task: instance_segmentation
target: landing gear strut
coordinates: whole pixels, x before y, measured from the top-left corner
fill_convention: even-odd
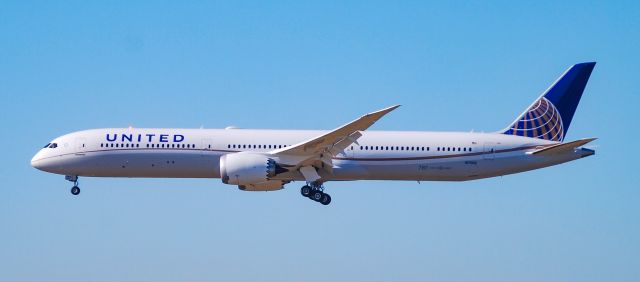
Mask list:
[[[331,200],[331,196],[328,194],[323,192],[324,190],[322,183],[311,182],[301,188],[301,195],[324,205],[330,204]]]
[[[78,195],[80,193],[80,189],[78,185],[78,177],[76,176],[65,176],[65,179],[69,181],[74,183],[74,185],[71,189],[71,193],[74,195]]]

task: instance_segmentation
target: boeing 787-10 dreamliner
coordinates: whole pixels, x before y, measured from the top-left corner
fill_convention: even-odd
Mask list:
[[[325,191],[324,184],[330,181],[375,180],[446,181],[465,181],[511,174],[555,165],[593,155],[594,150],[581,147],[596,138],[587,138],[564,143],[566,134],[595,63],[590,62],[573,65],[505,129],[494,133],[460,132],[367,131],[369,127],[382,117],[399,107],[398,105],[367,114],[331,131],[305,130],[204,129],[138,128],[113,128],[79,131],[55,138],[36,154],[30,164],[40,170],[63,175],[74,184],[70,192],[74,195],[80,194],[77,177],[219,178],[225,184],[234,185],[245,191],[268,191],[279,190],[292,181],[302,181],[306,183],[301,189],[302,195],[325,205],[331,203],[331,197]]]

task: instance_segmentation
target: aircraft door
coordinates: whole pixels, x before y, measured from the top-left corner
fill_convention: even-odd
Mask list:
[[[86,138],[76,138],[74,141],[74,150],[77,156],[78,155],[83,155],[87,148],[85,147],[87,146],[86,142]]]
[[[354,157],[354,150],[355,150],[357,145],[354,143],[352,144],[344,150],[344,152],[347,158],[350,158]]]
[[[212,151],[214,148],[213,140],[209,138],[203,138],[202,140],[201,147],[201,151],[202,155],[204,155],[208,154],[208,152]]]
[[[494,158],[495,153],[496,143],[492,142],[485,142],[484,144],[483,159],[486,160],[493,160]]]

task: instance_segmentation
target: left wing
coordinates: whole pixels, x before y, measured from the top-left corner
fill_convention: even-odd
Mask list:
[[[357,139],[363,135],[359,132],[367,129],[382,117],[400,106],[396,105],[381,110],[364,115],[357,119],[334,130],[322,135],[288,147],[271,151],[269,154],[277,157],[289,165],[288,169],[291,171],[298,171],[304,176],[307,181],[315,181],[321,177],[317,174],[317,169],[322,168],[330,172],[332,169],[332,158],[340,153],[344,153],[344,150],[352,144],[357,143]]]
[[[323,135],[302,142],[288,147],[269,152],[270,154],[281,155],[279,154],[292,155],[301,155],[308,156],[328,151],[333,151],[335,155],[356,141],[361,135],[359,131],[364,131],[385,115],[390,112],[399,107],[401,105],[397,105],[367,114],[351,122]],[[338,149],[341,150],[337,152],[333,149]]]

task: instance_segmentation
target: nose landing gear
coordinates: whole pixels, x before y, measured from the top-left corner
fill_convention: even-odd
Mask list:
[[[71,189],[71,194],[76,195],[77,195],[80,193],[80,189],[78,185],[78,177],[76,176],[65,176],[65,179],[69,181],[74,183],[74,185]]]
[[[331,201],[331,196],[328,194],[323,192],[325,187],[320,183],[313,182],[301,187],[301,195],[315,201],[320,203],[323,205],[329,205]]]

